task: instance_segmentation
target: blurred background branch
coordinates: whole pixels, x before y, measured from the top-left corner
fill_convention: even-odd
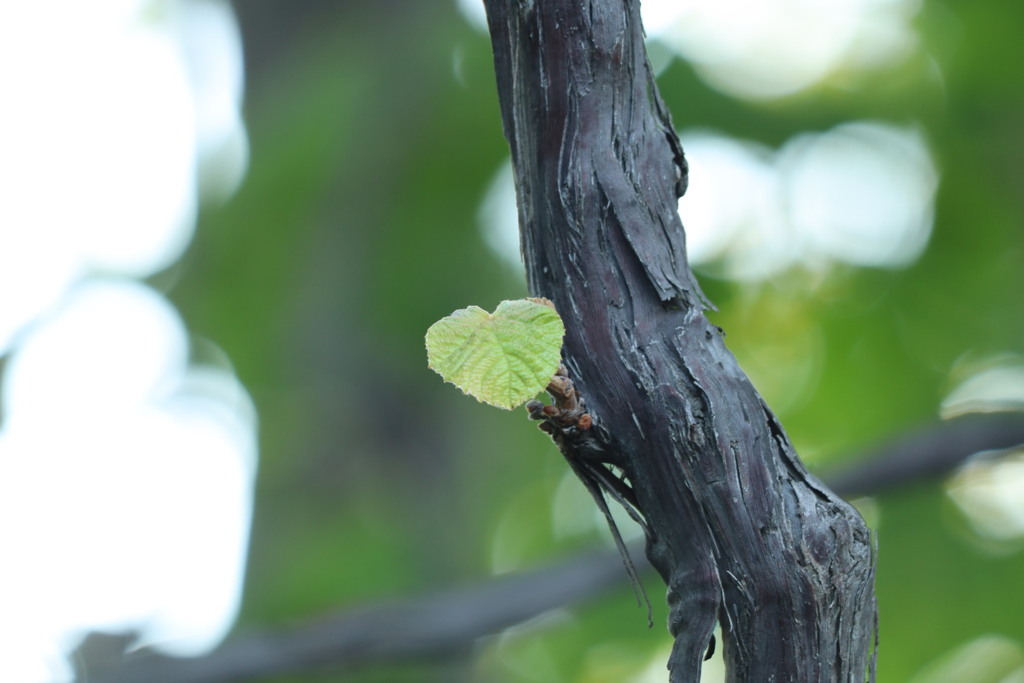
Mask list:
[[[123,666],[110,673],[84,672],[79,680],[94,683],[216,683],[255,680],[284,673],[325,669],[338,676],[375,662],[392,662],[415,657],[434,659],[466,655],[476,640],[519,624],[551,610],[567,607],[611,588],[622,579],[622,561],[617,552],[587,552],[547,567],[500,576],[475,585],[432,593],[407,600],[395,600],[342,610],[338,614],[287,630],[241,638],[204,657],[183,660],[158,656],[130,655]],[[632,548],[637,557],[643,558],[642,548]]]
[[[560,608],[567,608],[622,585],[626,578],[618,551],[610,550],[601,552],[589,551],[547,567],[515,572],[463,587],[428,593],[408,600],[388,600],[375,604],[340,609],[335,615],[281,631],[237,637],[209,655],[190,659],[177,659],[144,652],[131,653],[110,672],[102,672],[102,663],[91,665],[84,653],[75,658],[83,668],[80,683],[227,683],[235,681],[255,681],[285,673],[324,670],[339,676],[371,664],[413,658],[438,659],[469,656],[476,641]],[[903,486],[921,485],[948,474],[980,452],[1005,451],[1024,445],[1024,412],[1006,412],[990,414],[969,414],[923,427],[889,441],[857,458],[845,471],[824,477],[827,484],[842,496],[871,496]],[[641,545],[634,543],[629,551],[642,572],[650,569]],[[130,641],[118,640],[125,647]]]
[[[988,413],[969,413],[914,429],[885,442],[859,456],[844,467],[824,474],[823,478],[834,491],[847,498],[882,494],[896,488],[936,480],[951,473],[971,458],[989,453],[991,459],[1010,454],[1024,447],[1024,413],[1013,411]]]

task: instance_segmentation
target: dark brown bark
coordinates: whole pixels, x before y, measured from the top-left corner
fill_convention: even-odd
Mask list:
[[[696,681],[716,623],[721,623],[729,681],[860,681],[872,677],[876,620],[871,536],[857,512],[804,470],[782,428],[724,346],[720,331],[702,315],[706,302],[686,262],[683,230],[677,212],[677,198],[686,187],[686,164],[670,118],[658,94],[645,50],[636,0],[485,0],[493,43],[500,104],[516,176],[523,249],[531,294],[551,298],[566,322],[564,361],[594,423],[589,429],[558,424],[557,443],[583,480],[636,510],[648,532],[647,555],[668,585],[669,627],[676,640],[669,664],[672,682]]]

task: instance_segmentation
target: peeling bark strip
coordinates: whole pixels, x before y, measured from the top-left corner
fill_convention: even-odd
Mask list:
[[[516,176],[523,250],[532,295],[550,298],[566,322],[565,363],[591,418],[588,429],[570,428],[558,442],[567,458],[616,499],[629,501],[642,518],[648,534],[647,554],[668,585],[669,627],[676,640],[669,664],[672,683],[696,682],[717,621],[721,624],[730,682],[873,680],[876,617],[871,537],[859,515],[804,470],[780,424],[750,384],[703,313],[706,302],[686,262],[683,230],[677,214],[677,198],[686,188],[686,165],[668,113],[660,98],[646,56],[636,0],[485,0],[493,43],[500,104]]]

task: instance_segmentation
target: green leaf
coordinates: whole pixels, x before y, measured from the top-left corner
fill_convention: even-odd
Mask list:
[[[432,325],[427,331],[426,340],[429,367],[466,393],[483,402],[505,409],[512,409],[533,397],[547,386],[559,366],[564,326],[561,319],[551,303],[545,299],[522,299],[501,302],[492,314],[476,306],[458,310]]]

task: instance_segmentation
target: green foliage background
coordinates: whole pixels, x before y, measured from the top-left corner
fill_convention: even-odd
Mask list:
[[[261,460],[245,600],[237,632],[281,626],[344,606],[460,584],[492,573],[497,541],[505,564],[525,567],[607,541],[603,531],[561,538],[552,530],[552,505],[566,469],[552,445],[523,416],[487,408],[452,389],[426,368],[422,334],[434,320],[472,302],[490,310],[498,301],[527,295],[521,277],[498,261],[481,240],[476,216],[483,191],[506,157],[487,38],[467,25],[451,2],[277,3],[253,0],[237,3],[248,54],[248,119],[253,161],[243,189],[225,205],[207,210],[171,295],[193,331],[224,346],[255,399],[261,415]],[[925,256],[906,270],[838,268],[814,288],[800,272],[752,287],[701,276],[730,344],[768,398],[783,379],[757,376],[765,351],[795,345],[809,324],[821,328],[825,361],[811,397],[779,410],[789,434],[813,467],[856,454],[874,441],[935,417],[958,357],[1024,351],[1024,192],[1024,74],[1019,27],[1024,26],[1024,3],[926,0],[916,22],[929,57],[772,104],[756,105],[727,97],[707,87],[684,61],[673,62],[659,84],[679,127],[705,127],[775,146],[794,134],[861,118],[921,124],[942,172],[934,233]],[[1024,642],[1024,552],[987,553],[974,541],[937,482],[895,492],[874,501],[879,539],[878,593],[881,609],[880,682],[907,681],[926,664],[981,634],[996,633]],[[283,681],[623,681],[652,664],[669,644],[660,604],[649,631],[623,574],[621,589],[586,606],[475,647],[459,659],[279,678]],[[648,576],[653,602],[660,603],[664,588]]]

